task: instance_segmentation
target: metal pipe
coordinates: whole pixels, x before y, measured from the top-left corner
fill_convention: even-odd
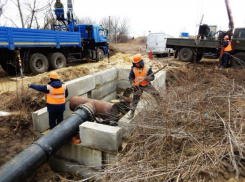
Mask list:
[[[90,103],[92,104],[95,111],[96,116],[97,116],[103,119],[107,119],[112,117],[112,113],[110,112],[114,104],[98,100],[90,99],[91,98],[87,98],[75,96],[71,98],[70,103],[70,110],[72,111],[76,110],[77,107],[82,104],[86,103]]]
[[[43,136],[7,163],[0,168],[0,182],[15,182],[22,181],[26,178],[36,170],[42,165],[47,162],[48,159],[54,154],[69,140],[78,133],[79,129],[79,125],[86,121],[90,121],[93,120],[95,110],[94,109],[92,103],[89,102],[83,105],[80,105],[76,111],[73,114],[58,125],[49,132]]]

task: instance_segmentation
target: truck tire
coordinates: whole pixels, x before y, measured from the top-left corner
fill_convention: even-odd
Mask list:
[[[35,74],[38,74],[46,72],[48,69],[48,62],[47,58],[42,54],[40,53],[36,53],[32,55],[31,55],[29,60],[29,64],[31,72]]]
[[[235,54],[234,54],[231,59],[230,61],[232,66],[236,68],[243,69],[245,68],[245,52],[239,52]]]
[[[179,52],[179,59],[184,62],[190,62],[193,58],[193,53],[191,49],[189,48],[182,48]]]
[[[105,60],[104,59],[104,51],[103,50],[98,48],[97,51],[97,56],[96,60],[99,61]]]
[[[51,69],[57,69],[61,68],[66,67],[66,60],[65,56],[61,53],[57,52],[58,53],[53,53],[51,56],[49,61]]]

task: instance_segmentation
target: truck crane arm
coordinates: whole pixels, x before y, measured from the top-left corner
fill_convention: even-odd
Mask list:
[[[230,40],[233,33],[234,27],[233,15],[232,17],[232,15],[229,3],[229,0],[225,0],[226,7],[229,20],[229,29],[228,32],[229,38]]]

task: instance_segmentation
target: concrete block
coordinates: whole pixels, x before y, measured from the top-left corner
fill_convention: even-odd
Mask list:
[[[111,154],[106,152],[102,152],[102,163],[106,165],[116,164],[114,163],[118,162],[118,159],[117,154]]]
[[[113,81],[105,84],[99,87],[92,90],[91,93],[91,97],[94,99],[100,100],[100,99],[113,92],[116,91],[117,85],[117,80],[115,81]]]
[[[56,152],[56,155],[60,156],[67,159],[84,165],[90,167],[97,169],[101,169],[102,165],[102,152],[85,147],[81,145],[75,144],[68,142],[60,149],[60,150]]]
[[[117,88],[119,89],[123,89],[124,90],[129,87],[131,86],[129,80],[118,80],[117,84]]]
[[[66,106],[63,116],[64,120],[65,119],[70,116],[73,112],[74,111],[71,111],[69,106],[70,102],[69,100],[68,103],[67,101],[65,106]]]
[[[42,132],[48,129],[49,127],[49,123],[48,114],[47,107],[46,107],[44,108],[43,108],[39,110],[32,113],[32,118],[34,129],[39,132]]]
[[[74,96],[76,96],[84,94],[95,88],[95,77],[92,75],[89,75],[69,81],[65,83],[68,89],[69,93],[68,98],[67,96],[66,101],[68,101]]]
[[[135,111],[134,117],[130,119],[128,119],[129,115],[131,111],[130,111],[121,118],[118,122],[118,128],[119,126],[122,130],[122,138],[123,140],[127,140],[130,136],[133,130],[135,125],[130,124],[134,121],[138,120],[140,116],[140,111],[141,113],[144,108],[145,107],[146,107],[144,103],[144,101],[140,100]],[[144,92],[143,95],[145,94]]]
[[[101,99],[100,100],[102,101],[111,102],[111,100],[117,99],[117,92],[116,91],[114,92],[110,94],[109,94]]]
[[[166,71],[162,71],[158,72],[155,76],[155,79],[151,82],[154,87],[158,90],[160,91],[164,91],[165,90],[166,76]]]
[[[122,145],[122,135],[121,128],[95,123],[89,122],[85,122],[79,126],[81,142],[81,145],[98,150],[105,151],[117,152],[121,147]]]
[[[131,69],[128,69],[118,68],[118,80],[130,80],[128,79]]]
[[[49,129],[49,121],[47,107],[46,107],[44,108],[43,108],[32,113],[32,119],[34,128],[36,131],[43,132],[48,129]],[[68,117],[72,114],[72,112],[69,107],[69,102],[66,102],[66,109],[63,116],[64,116],[64,119]]]
[[[95,176],[99,171],[95,169],[85,166],[82,165],[68,160],[61,157],[59,157],[55,155],[50,158],[48,162],[49,164],[49,165],[53,171],[58,172],[76,173],[77,173],[84,177],[85,178],[89,178]]]
[[[115,68],[109,68],[111,69],[104,70],[93,74],[95,78],[95,85],[97,86],[104,85],[104,84],[112,81],[117,79],[117,69]]]

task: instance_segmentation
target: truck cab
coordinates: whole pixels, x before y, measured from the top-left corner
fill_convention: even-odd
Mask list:
[[[234,31],[233,37],[232,40],[232,48],[234,53],[238,52],[236,51],[241,51],[243,50],[244,52],[245,48],[245,28],[236,28]]]
[[[245,68],[245,28],[236,28],[234,31],[231,43],[232,44],[232,48],[233,54],[231,57],[230,62],[233,67],[238,68]]]

